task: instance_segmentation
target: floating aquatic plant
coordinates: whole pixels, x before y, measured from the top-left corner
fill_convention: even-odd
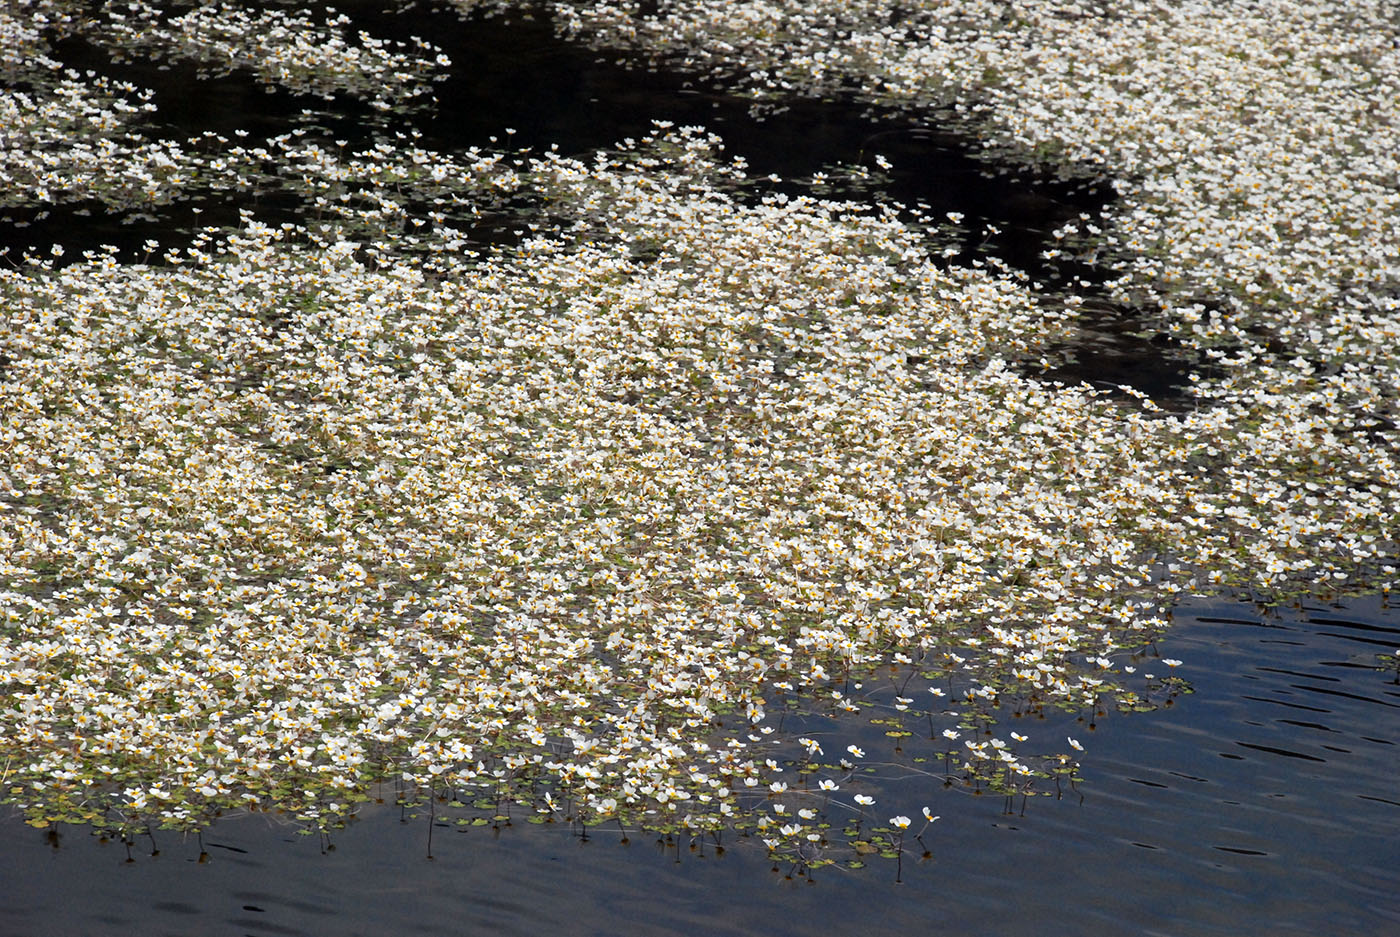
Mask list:
[[[1169,659],[1147,674],[1141,656],[1181,591],[1233,587],[1260,593],[1390,585],[1395,575],[1394,324],[1380,227],[1334,246],[1361,274],[1291,303],[1231,284],[1183,232],[1194,202],[1161,200],[1167,153],[1208,136],[1165,102],[1151,147],[1120,110],[1081,112],[1116,80],[1099,75],[1051,96],[1049,48],[1075,63],[1105,33],[1154,41],[1153,61],[1183,55],[1198,9],[1059,27],[1041,3],[986,31],[994,5],[918,9],[881,33],[856,30],[884,7],[806,5],[773,28],[749,17],[746,43],[726,50],[675,11],[631,20],[642,48],[669,22],[678,48],[748,68],[716,74],[802,92],[859,78],[868,95],[920,108],[978,93],[977,124],[998,144],[1122,173],[1122,207],[1098,229],[1062,233],[1122,263],[1124,295],[1157,297],[1164,331],[1193,335],[1214,359],[1184,413],[1034,376],[1073,325],[1073,297],[1050,296],[999,263],[953,268],[896,206],[756,194],[717,136],[671,125],[588,158],[500,149],[435,154],[408,131],[360,149],[304,129],[269,141],[181,146],[149,134],[141,89],[69,75],[46,54],[46,30],[85,28],[68,6],[33,2],[0,13],[0,28],[33,54],[6,57],[4,170],[12,204],[91,197],[120,209],[244,185],[277,185],[305,200],[303,221],[270,225],[249,211],[239,226],[129,264],[109,252],[24,258],[0,275],[5,317],[0,385],[0,682],[5,794],[35,821],[198,828],[226,809],[283,809],[322,827],[340,822],[373,792],[466,805],[465,823],[526,815],[590,825],[608,821],[698,837],[735,829],[810,868],[848,852],[904,854],[908,811],[877,828],[865,779],[888,763],[1021,802],[1075,783],[1079,745],[997,725],[1022,714],[1148,709],[1189,688]],[[253,69],[249,15],[228,7],[151,8],[159,49]],[[778,77],[757,56],[800,33],[812,15],[840,35],[814,84]],[[788,725],[864,712],[892,749],[888,755]],[[501,208],[528,212],[516,242],[489,248],[470,237],[474,219]],[[1320,109],[1339,86],[1271,65],[1249,73],[1292,89]],[[572,20],[558,4],[563,26],[616,44],[619,14],[600,3]],[[933,86],[894,83],[912,55],[945,55],[952,70]],[[1061,120],[1062,145],[1049,154],[1037,122],[1008,130],[1011,101]],[[340,35],[287,13],[312,70]],[[1317,4],[1283,4],[1333,37],[1352,20]],[[1307,245],[1284,238],[1278,256],[1310,279]],[[1374,42],[1348,61],[1391,79]],[[292,67],[263,74],[296,89],[321,88]],[[1233,8],[1248,38],[1272,27]],[[1154,224],[1162,242],[1149,251],[1131,239]],[[1207,316],[1199,297],[1214,290],[1230,298]],[[748,11],[695,4],[693,18]],[[329,71],[325,88],[363,90]]]

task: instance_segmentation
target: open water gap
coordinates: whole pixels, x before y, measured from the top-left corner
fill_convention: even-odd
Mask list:
[[[714,87],[692,73],[643,67],[560,38],[545,16],[464,18],[454,12],[415,8],[410,14],[383,9],[374,0],[337,5],[374,35],[402,41],[424,34],[449,55],[454,64],[433,88],[434,106],[386,115],[345,94],[329,99],[272,88],[240,70],[211,78],[189,62],[155,63],[139,55],[120,56],[80,35],[59,40],[55,51],[75,70],[126,80],[154,92],[153,136],[182,143],[210,132],[249,146],[300,127],[353,151],[416,132],[416,145],[446,153],[501,146],[585,156],[654,130],[654,120],[704,128],[723,137],[727,154],[744,158],[756,197],[770,190],[856,201],[895,201],[939,220],[952,213],[960,219],[948,262],[966,265],[991,256],[1021,271],[1053,302],[1062,283],[1083,299],[1076,340],[1055,351],[1068,361],[1044,376],[1072,383],[1087,381],[1105,390],[1128,384],[1168,407],[1187,405],[1186,389],[1193,360],[1163,335],[1153,335],[1137,312],[1109,301],[1098,287],[1107,274],[1081,261],[1042,258],[1054,230],[1072,221],[1098,217],[1114,196],[1106,180],[1067,181],[1022,167],[999,167],[981,158],[977,142],[955,127],[895,114],[877,114],[860,101],[794,99],[777,112],[756,116],[749,100]],[[167,249],[188,242],[202,227],[234,227],[245,209],[267,224],[303,221],[306,203],[273,183],[241,193],[200,193],[137,212],[113,214],[94,203],[30,206],[0,211],[0,250],[41,254],[62,242],[70,259],[108,244],[125,260],[147,259],[150,239]],[[490,215],[472,234],[482,245],[518,238],[529,218]],[[872,173],[871,181],[858,181],[842,169],[857,165]],[[889,170],[878,169],[876,156],[889,160]]]

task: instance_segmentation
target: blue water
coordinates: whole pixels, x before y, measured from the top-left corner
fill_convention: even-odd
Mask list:
[[[844,934],[1151,935],[1244,937],[1307,934],[1366,937],[1400,932],[1400,685],[1371,662],[1400,645],[1400,612],[1372,598],[1340,608],[1316,602],[1268,618],[1242,603],[1194,601],[1157,649],[1180,660],[1195,692],[1154,713],[1102,717],[1091,732],[1071,715],[1035,725],[1038,733],[1070,732],[1084,742],[1083,783],[1060,799],[1040,798],[1006,816],[1001,797],[977,797],[926,779],[875,781],[879,804],[928,803],[942,818],[924,837],[933,858],[906,855],[899,885],[894,862],[877,858],[859,872],[828,866],[807,877],[784,865],[775,871],[758,843],[729,839],[724,850],[659,843],[654,835],[595,829],[586,843],[563,827],[516,823],[505,829],[435,827],[430,861],[425,817],[401,823],[396,807],[375,807],[326,843],[260,814],[223,821],[200,840],[167,832],[127,848],[76,829],[62,831],[58,843],[14,819],[0,824],[0,935],[168,935],[597,934]],[[864,744],[881,745],[878,726]],[[862,731],[856,716],[843,730]]]

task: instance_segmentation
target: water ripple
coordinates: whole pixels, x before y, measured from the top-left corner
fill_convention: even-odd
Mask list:
[[[0,906],[0,933],[30,935],[189,934],[196,915],[219,924],[199,927],[200,933],[330,935],[425,934],[615,934],[620,929],[651,935],[798,935],[820,928],[838,933],[912,933],[933,930],[1031,937],[1048,933],[1273,937],[1292,934],[1369,935],[1391,932],[1399,918],[1400,873],[1394,866],[1396,719],[1392,675],[1348,657],[1335,615],[1325,623],[1304,609],[1249,617],[1240,605],[1204,602],[1178,611],[1176,628],[1161,643],[1196,689],[1168,710],[1098,721],[1092,733],[1071,713],[1020,726],[1047,737],[1076,733],[1085,743],[1082,784],[1002,815],[1000,797],[975,797],[913,772],[875,782],[880,808],[914,813],[922,803],[944,816],[927,837],[929,857],[906,856],[902,886],[894,886],[891,864],[876,862],[860,873],[820,869],[811,881],[790,866],[775,869],[755,842],[728,838],[725,852],[637,833],[597,830],[586,844],[559,825],[469,829],[459,835],[437,826],[429,861],[425,823],[400,823],[398,810],[374,806],[327,844],[262,815],[228,818],[199,840],[164,832],[133,850],[66,829],[49,838],[16,822],[0,823],[0,871],[9,895]],[[1347,608],[1350,633],[1379,633],[1398,615],[1371,602]],[[1340,661],[1356,665],[1324,675],[1318,669]],[[870,726],[870,749],[880,744],[882,726]]]

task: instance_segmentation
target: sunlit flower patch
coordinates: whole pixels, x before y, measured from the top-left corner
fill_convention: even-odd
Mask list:
[[[328,97],[341,92],[365,98],[383,110],[431,93],[431,83],[452,61],[432,44],[418,38],[407,44],[387,41],[360,29],[349,39],[350,17],[342,13],[317,21],[310,12],[269,9],[252,11],[239,4],[167,4],[129,1],[102,9],[89,34],[121,56],[161,54],[172,61],[192,60],[214,75],[237,69],[250,70],[265,83],[299,93]]]
[[[875,719],[896,752],[919,745],[928,775],[1023,799],[1074,783],[1084,736],[1044,738],[1003,725],[1011,714],[1149,709],[1188,687],[1175,662],[1142,655],[1180,591],[1234,587],[1272,598],[1299,589],[1388,588],[1395,578],[1394,325],[1372,292],[1327,293],[1296,315],[1243,289],[1212,318],[1194,407],[1184,412],[1036,377],[1073,325],[1073,301],[1047,296],[1000,263],[951,269],[894,207],[758,194],[714,135],[670,126],[587,159],[497,150],[440,155],[404,136],[364,149],[304,132],[189,150],[147,136],[118,105],[142,93],[5,60],[14,204],[134,190],[172,199],[192,167],[205,187],[276,184],[306,201],[306,221],[208,232],[137,265],[97,251],[66,265],[33,257],[0,274],[5,323],[0,381],[0,664],[4,794],[35,821],[197,828],[227,809],[285,809],[316,825],[336,824],[376,790],[449,798],[491,818],[506,810],[695,833],[737,828],[812,865],[843,849],[898,856],[937,819],[918,804],[881,804],[862,782],[864,764],[890,755],[839,738],[841,719]],[[1202,290],[1224,287],[1190,252],[1150,255],[1086,229],[1061,239],[1112,250],[1125,263],[1124,291],[1157,297],[1167,329],[1185,330]],[[247,13],[214,6],[154,13],[160,48],[246,67]],[[503,207],[530,212],[518,242],[488,250],[470,239],[472,219]],[[1181,218],[1125,182],[1120,233],[1148,215],[1169,228]],[[915,47],[905,38],[829,68],[895,87],[871,69]],[[985,65],[957,80],[997,101],[1012,88]],[[108,165],[70,138],[83,126],[112,135]],[[1015,44],[986,51],[1034,73],[1040,59]],[[1034,4],[1019,28],[1047,43],[1047,13]],[[1191,282],[1142,266],[1153,255],[1191,268]],[[982,4],[943,27],[966,45]],[[297,39],[333,52],[339,39],[311,26]],[[31,45],[44,38],[10,14],[0,25]],[[750,17],[754,49],[782,37]],[[316,90],[293,70],[267,79]],[[999,110],[985,117],[989,135],[1007,133]],[[1177,54],[1168,32],[1149,56]],[[166,146],[170,176],[151,174]],[[870,12],[851,3],[832,22]]]

